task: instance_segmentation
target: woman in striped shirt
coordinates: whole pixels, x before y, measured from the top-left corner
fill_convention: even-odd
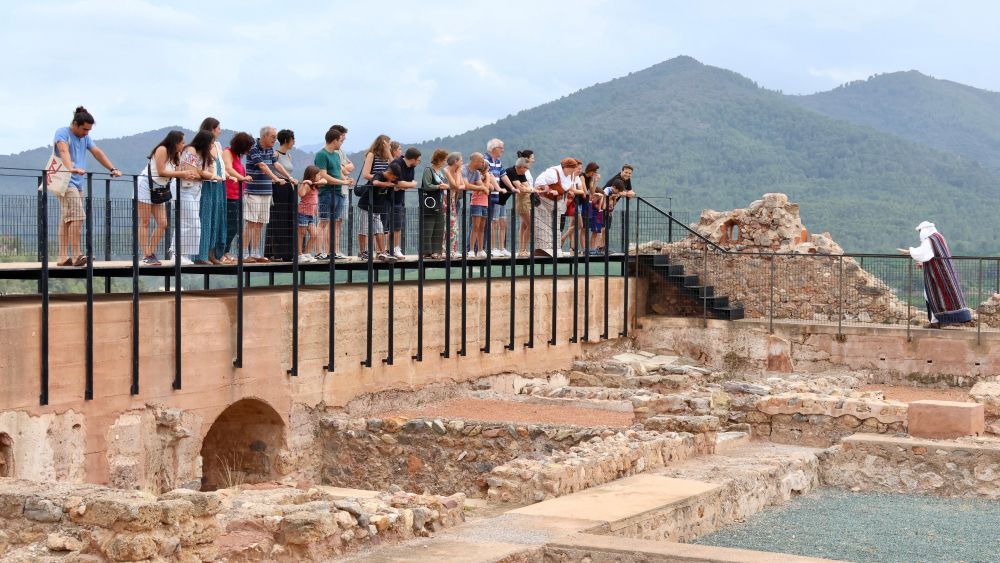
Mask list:
[[[383,172],[389,167],[389,163],[392,159],[390,146],[391,140],[387,135],[381,134],[374,140],[366,153],[362,171],[362,176],[366,183],[370,185],[376,174]],[[359,257],[366,259],[367,243],[366,226],[362,226],[359,221],[356,221],[358,230],[359,252]]]

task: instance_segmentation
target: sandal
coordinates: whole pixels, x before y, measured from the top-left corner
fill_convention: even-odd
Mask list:
[[[83,255],[80,255],[73,261],[72,265],[77,267],[81,266],[85,266],[88,262],[88,257]]]
[[[195,260],[194,263],[196,265],[212,265],[212,262],[211,262],[207,260]]]
[[[56,266],[73,266],[73,260],[72,258],[68,258],[62,261],[58,262],[57,262]]]

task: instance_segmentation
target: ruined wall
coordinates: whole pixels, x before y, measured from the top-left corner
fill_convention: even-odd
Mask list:
[[[166,492],[176,488],[199,489],[201,474],[199,451],[202,422],[199,416],[176,409],[151,406],[124,413],[114,421],[108,431],[108,445],[109,485],[116,488],[147,491],[156,494]]]
[[[837,443],[844,437],[857,433],[894,434],[905,432],[907,412],[906,403],[871,399],[819,396],[815,394],[789,393],[759,398],[744,420],[752,426],[752,435],[778,443],[820,447],[827,447]]]
[[[0,433],[5,434],[7,444],[4,448],[5,476],[42,481],[57,481],[80,482],[84,480],[85,439],[87,422],[84,414],[70,410],[62,413],[49,413],[35,416],[19,411],[0,412]]]
[[[923,493],[953,497],[972,497],[1000,499],[1000,446],[997,442],[971,438],[954,441],[944,441],[888,436],[856,435],[844,439],[841,444],[827,450],[821,458],[821,473],[824,484],[866,491]]]

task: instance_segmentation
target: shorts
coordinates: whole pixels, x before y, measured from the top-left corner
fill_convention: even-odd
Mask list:
[[[480,205],[470,205],[470,217],[487,217],[488,211],[488,207]]]
[[[405,206],[398,206],[394,205],[392,208],[391,226],[393,231],[404,231],[406,226],[406,210]],[[385,231],[388,232],[390,225],[389,214],[383,214],[383,220]]]
[[[251,194],[247,193],[244,198],[244,221],[265,224],[269,223],[272,198],[270,194],[265,195],[259,194]]]
[[[531,194],[525,193],[520,193],[515,196],[516,210],[518,214],[526,216],[530,214],[532,206],[531,201]]]
[[[319,215],[319,220],[323,221],[336,220],[341,220],[343,216],[345,198],[339,189],[335,191],[332,190],[320,193],[318,197]]]
[[[66,223],[85,220],[85,215],[81,191],[71,186],[70,185],[62,196],[58,196],[61,212],[61,222]]]
[[[494,196],[490,195],[490,200],[492,204],[492,212],[490,217],[492,221],[497,221],[506,218],[505,204],[499,202],[499,195]]]
[[[369,215],[371,218],[371,229],[373,233],[380,234],[384,232],[383,223],[382,219],[384,214],[380,213],[369,213],[368,211],[359,208],[357,216],[357,226],[358,224],[357,234],[364,235],[369,235]]]
[[[302,213],[298,213],[297,218],[298,226],[302,227],[306,227],[312,225],[317,225],[317,220],[316,216]]]

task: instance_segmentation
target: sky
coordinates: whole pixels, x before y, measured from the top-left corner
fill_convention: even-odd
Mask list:
[[[0,153],[7,154],[50,144],[54,130],[69,123],[76,105],[84,105],[96,116],[95,139],[121,136],[172,125],[195,128],[206,115],[217,117],[225,128],[256,133],[263,124],[295,130],[299,145],[318,145],[331,123],[349,127],[346,148],[357,151],[382,132],[407,143],[456,134],[682,54],[745,75],[767,88],[793,94],[809,94],[880,73],[915,69],[932,76],[1000,92],[1000,3],[984,1],[819,0],[687,1],[591,0],[560,2],[543,0],[382,2],[310,1],[61,0],[5,1],[0,27],[0,44],[8,55],[0,96],[7,123],[0,139]]]

